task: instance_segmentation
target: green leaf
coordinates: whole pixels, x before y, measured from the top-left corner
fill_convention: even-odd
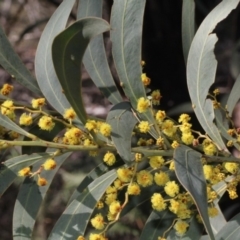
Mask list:
[[[73,193],[71,197],[68,202],[69,202],[69,204],[81,194],[86,189],[88,185],[94,181],[96,179],[107,172],[110,169],[103,163],[101,163],[88,174],[82,181]]]
[[[42,159],[48,157],[50,157],[50,153],[34,153],[36,154],[27,155],[23,155],[12,158],[2,163],[1,169],[0,172],[0,196],[2,196],[5,191],[12,183],[18,176],[18,171],[33,164]]]
[[[22,62],[18,55],[17,54],[12,47],[1,27],[0,28],[0,65],[17,81],[22,85],[38,95],[42,96],[42,94],[38,86],[37,82]]]
[[[61,32],[65,27],[70,13],[75,2],[75,0],[64,0],[54,13],[47,24],[43,32],[38,45],[36,53],[35,64],[35,68],[37,80],[40,88],[42,92],[51,105],[60,113],[63,114],[66,109],[70,108],[70,105],[67,100],[62,90],[62,88],[59,82],[56,74],[54,68],[52,60],[52,53],[51,49],[53,40],[57,34]]]
[[[49,240],[58,239],[58,240],[71,239],[76,239],[80,235],[84,235],[90,218],[92,213],[95,208],[97,202],[101,197],[107,188],[116,178],[116,174],[115,170],[112,170],[93,181],[85,190],[82,194],[72,201],[55,225],[49,237]]]
[[[53,42],[52,51],[53,63],[59,80],[64,90],[64,93],[71,105],[75,111],[81,122],[85,124],[87,118],[86,115],[81,94],[81,64],[84,53],[91,39],[97,35],[109,30],[110,30],[110,25],[106,21],[99,18],[86,18],[77,21],[61,33],[55,38]]]
[[[132,133],[135,126],[137,122],[136,118],[131,110],[131,104],[128,102],[123,102],[116,105],[112,108],[108,114],[107,118],[107,122],[110,124],[112,129],[111,134],[111,138],[115,145],[119,154],[124,161],[124,162],[128,164],[132,162],[131,145]]]
[[[145,4],[146,0],[115,0],[112,8],[111,17],[111,26],[112,28],[111,32],[112,48],[113,57],[118,75],[122,84],[124,92],[129,99],[132,105],[136,110],[137,104],[139,98],[142,97],[146,98],[146,94],[145,89],[141,80],[142,69],[141,64],[142,34],[143,19]],[[138,113],[141,119],[149,121],[151,123],[155,123],[155,121],[152,113],[150,109],[142,114]],[[151,128],[150,134],[155,138],[158,138],[160,133],[158,127],[154,124]]]
[[[48,131],[41,130],[38,125],[36,125],[29,129],[29,133],[33,134],[39,138],[46,141],[52,141],[55,136],[62,130],[66,127],[66,126],[61,123],[56,121],[54,127],[50,132]],[[44,152],[47,148],[48,147],[34,146],[22,146],[22,154],[29,154],[39,152]],[[25,137],[24,140],[26,141],[30,140],[29,138]]]
[[[13,218],[13,239],[16,240],[31,239],[32,235],[33,228],[36,220],[36,217],[42,202],[43,201],[52,181],[58,170],[65,160],[69,157],[71,153],[66,153],[62,155],[54,158],[57,163],[56,168],[50,171],[43,171],[40,176],[43,177],[47,180],[47,185],[40,187],[37,184],[37,179],[31,178],[25,178],[25,179],[21,187],[20,187],[14,209]],[[41,161],[34,164],[33,169],[36,170],[41,166],[43,162]]]
[[[20,127],[9,118],[6,116],[0,113],[0,126],[2,126],[9,130],[15,131],[16,132],[24,136],[31,138],[31,134],[30,134],[26,131]]]
[[[163,236],[164,232],[169,229],[173,222],[176,217],[176,216],[167,209],[168,210],[165,210],[160,212],[152,211],[142,231],[140,238],[140,240],[154,240],[158,239],[159,236]]]
[[[214,116],[212,101],[207,98],[209,88],[213,84],[215,77],[217,62],[214,55],[214,47],[217,41],[217,37],[216,34],[212,33],[216,25],[222,20],[235,8],[236,8],[239,2],[238,0],[223,0],[217,7],[213,9],[210,13],[204,20],[198,30],[193,40],[189,53],[187,67],[187,80],[189,91],[190,96],[192,102],[195,107],[194,110],[197,117],[201,125],[206,132],[213,140],[217,144],[219,149],[226,149],[221,137],[217,128],[213,122]]]
[[[219,232],[216,236],[216,240],[227,240],[240,239],[240,215],[239,213],[231,219]]]
[[[183,52],[185,63],[187,63],[187,59],[189,51],[193,38],[195,34],[195,4],[194,0],[183,0],[182,11],[182,40]]]
[[[108,99],[112,104],[116,104],[122,101],[122,98],[117,88],[111,73],[107,60],[105,47],[104,46],[103,38],[101,35],[95,37],[90,43],[84,55],[83,59],[83,63],[88,73],[95,84],[102,92]],[[85,0],[81,0],[79,4],[78,9],[77,18],[80,19],[86,17],[102,17],[102,10],[103,6],[102,0],[91,0],[93,1]]]
[[[233,86],[229,96],[228,98],[227,105],[227,111],[228,111],[230,116],[232,116],[233,111],[240,97],[239,91],[240,87],[240,76],[239,74]]]
[[[184,145],[180,145],[179,147],[175,149],[174,156],[175,171],[178,179],[182,185],[189,193],[192,197],[201,216],[203,220],[204,225],[209,235],[210,239],[215,240],[210,223],[208,214],[208,210],[206,184],[205,178],[203,173],[203,169],[201,159],[201,154]]]

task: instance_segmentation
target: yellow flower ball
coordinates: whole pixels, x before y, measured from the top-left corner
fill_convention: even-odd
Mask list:
[[[152,100],[152,104],[155,105],[160,105],[160,101],[162,97],[159,90],[154,90],[151,94]]]
[[[191,132],[189,133],[183,133],[181,139],[183,142],[184,143],[187,145],[191,145],[193,143],[194,137]]]
[[[132,174],[133,174],[132,170],[131,170],[127,168],[119,168],[117,171],[117,175],[119,179],[123,182],[130,182],[131,178],[132,178]]]
[[[76,117],[76,112],[72,109],[74,108],[68,108],[70,109],[66,109],[64,115],[63,114],[64,119],[69,120],[70,121],[75,119]]]
[[[36,99],[33,99],[32,102],[32,107],[35,109],[40,108],[45,105],[45,98],[40,98]]]
[[[42,166],[43,166],[45,170],[51,170],[55,169],[55,168],[57,165],[55,160],[50,158],[51,159],[47,159]]]
[[[180,123],[185,123],[190,121],[191,119],[191,117],[187,114],[181,114],[178,121]]]
[[[165,203],[163,198],[161,194],[159,193],[154,193],[151,198],[152,208],[158,211],[162,211],[162,210],[166,209],[167,204]]]
[[[37,183],[38,186],[45,186],[47,184],[47,180],[45,178],[39,177]]]
[[[169,176],[166,172],[160,171],[159,173],[155,173],[154,178],[155,183],[160,186],[164,186],[169,180]]]
[[[173,181],[170,181],[168,182],[167,182],[164,188],[164,190],[168,196],[169,195],[171,197],[175,197],[177,193],[178,195],[179,191],[179,185],[175,183],[177,182]]]
[[[5,96],[9,95],[12,91],[14,87],[12,85],[8,84],[4,84],[1,90],[0,91],[1,94]]]
[[[39,119],[38,126],[43,130],[51,131],[55,125],[55,124],[52,119],[52,118],[47,116],[43,116]]]
[[[103,160],[107,165],[112,166],[116,161],[115,155],[113,153],[109,152],[107,152],[104,156]]]
[[[140,185],[144,187],[145,187],[149,186],[153,184],[153,175],[149,172],[145,170],[142,170],[136,174],[137,182]]]
[[[206,180],[210,180],[212,178],[213,172],[213,167],[210,165],[204,165],[203,168],[204,175]]]
[[[141,74],[141,79],[142,81],[144,86],[148,86],[151,82],[151,79],[147,77],[145,73]]]
[[[208,214],[210,217],[214,217],[218,215],[219,213],[218,209],[215,207],[209,207],[208,210]]]
[[[114,201],[110,204],[109,208],[109,212],[112,214],[115,214],[120,212],[121,210],[121,205],[119,201]]]
[[[152,156],[154,157],[150,157],[149,163],[152,168],[155,169],[162,167],[164,163],[164,158],[161,156]]]
[[[187,229],[189,226],[189,224],[188,223],[184,221],[178,220],[174,226],[174,227],[176,231],[179,235],[182,235],[186,233]]]
[[[205,139],[202,144],[204,153],[207,155],[210,155],[211,156],[215,154],[216,152],[217,154],[217,149],[215,145],[210,141],[207,139]]]
[[[93,218],[91,219],[91,223],[94,228],[98,230],[100,230],[104,228],[104,219],[102,215],[103,214],[98,214]]]
[[[147,111],[147,110],[151,105],[149,99],[146,98],[146,99],[143,97],[142,97],[138,99],[137,106],[137,110],[139,113],[143,113]]]
[[[169,119],[165,120],[162,124],[161,128],[162,128],[163,133],[170,137],[174,137],[173,136],[176,132],[177,131],[177,127],[175,126],[173,121],[171,120],[167,120]]]
[[[239,168],[239,164],[238,163],[230,162],[226,162],[224,165],[225,169],[229,172],[233,174],[236,174],[238,172]]]
[[[31,114],[28,114],[24,113],[20,116],[19,123],[21,125],[23,125],[28,126],[32,124],[33,122],[33,120]]]
[[[11,118],[13,117],[14,113],[13,105],[13,101],[9,100],[4,101],[1,105],[1,112],[2,114],[7,116]]]
[[[26,177],[27,176],[31,175],[31,168],[30,167],[26,167],[24,168],[19,171],[18,172],[18,176]]]
[[[99,130],[102,135],[106,137],[109,137],[111,133],[111,126],[107,123],[102,123],[100,127],[100,130]]]
[[[165,118],[166,116],[166,112],[164,111],[159,110],[159,112],[158,110],[155,116],[156,120],[161,123]]]
[[[127,189],[127,193],[130,195],[139,195],[141,191],[140,187],[137,183],[133,183],[129,185]]]
[[[138,126],[140,132],[143,133],[147,133],[150,129],[150,124],[146,121],[141,121]]]

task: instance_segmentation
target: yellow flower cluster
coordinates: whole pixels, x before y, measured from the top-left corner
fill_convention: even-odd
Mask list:
[[[116,161],[115,155],[113,153],[107,152],[104,156],[103,160],[107,165],[112,166]]]
[[[145,187],[149,186],[153,184],[153,175],[149,172],[146,170],[142,170],[140,171],[136,174],[137,182],[140,185],[144,187]]]
[[[177,128],[172,120],[167,120],[169,119],[165,120],[164,120],[161,126],[163,133],[170,137],[173,137],[177,130]]]
[[[43,165],[42,165],[45,170],[51,170],[55,169],[55,168],[57,165],[55,160],[51,158],[50,158],[46,160]]]
[[[141,74],[141,79],[143,83],[144,86],[148,86],[151,82],[151,79],[150,78],[146,76],[146,73],[142,73],[144,74]]]
[[[33,99],[32,102],[32,106],[35,110],[36,109],[43,107],[45,104],[45,98],[39,98],[37,99]]]
[[[151,198],[152,208],[158,211],[162,211],[162,210],[166,209],[167,205],[164,200],[164,199],[160,193],[154,193]]]
[[[211,156],[217,153],[217,149],[215,145],[209,140],[208,139],[204,139],[203,143],[202,144],[204,153],[207,155],[210,155]]]
[[[147,133],[150,129],[150,124],[146,121],[141,121],[138,126],[140,132],[143,133]]]
[[[159,112],[158,110],[155,116],[155,120],[156,119],[158,123],[162,123],[163,121],[166,117],[166,112],[164,111],[159,110]]]
[[[18,172],[18,176],[24,177],[32,175],[31,174],[31,168],[30,167],[26,167],[24,168],[19,171]]]
[[[19,120],[19,124],[22,125],[28,126],[32,124],[33,122],[33,120],[31,114],[24,113],[20,116]]]
[[[0,91],[1,94],[5,96],[9,95],[12,91],[13,90],[13,86],[9,84],[4,84]]]
[[[168,196],[169,195],[171,197],[175,197],[175,195],[179,193],[179,185],[174,181],[171,181],[167,182],[164,188],[164,190]]]
[[[64,115],[63,114],[64,119],[71,121],[70,122],[76,118],[76,114],[74,110],[72,109],[74,108],[68,108],[70,109],[66,109]]]
[[[149,163],[152,168],[155,169],[162,167],[164,163],[164,158],[161,156],[154,156],[149,158]]]
[[[140,186],[136,183],[130,183],[132,184],[128,185],[127,192],[129,195],[139,195],[141,191]]]
[[[152,100],[152,104],[155,105],[160,105],[160,101],[162,97],[159,90],[154,90],[151,94]]]
[[[178,220],[174,226],[174,227],[176,231],[179,235],[182,235],[186,233],[187,229],[189,226],[189,224],[188,223],[184,221]]]
[[[55,124],[52,119],[51,117],[46,116],[42,116],[39,120],[38,125],[40,128],[40,129],[44,130],[51,131],[55,125]]]
[[[151,105],[149,99],[142,97],[138,99],[137,106],[137,110],[139,113],[143,113],[146,112]]]
[[[63,140],[63,143],[71,145],[78,145],[82,143],[81,138],[83,134],[83,132],[78,128],[74,127],[69,129],[65,132]]]
[[[103,214],[98,214],[93,218],[91,219],[91,223],[94,228],[98,230],[100,230],[104,228],[104,219],[102,215]]]
[[[9,100],[4,101],[1,105],[1,112],[2,114],[7,116],[11,119],[14,119],[15,117],[14,108],[13,101]]]
[[[128,168],[119,168],[117,171],[117,175],[119,179],[123,182],[130,182],[131,179],[133,175],[133,173],[132,169]]]

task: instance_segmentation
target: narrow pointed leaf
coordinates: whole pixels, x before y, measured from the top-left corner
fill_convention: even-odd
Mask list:
[[[36,182],[37,180],[33,178],[26,178],[23,183],[19,190],[17,198],[14,209],[13,218],[13,239],[18,240],[31,239],[34,225],[36,220],[37,214],[41,205],[42,201],[43,201],[52,181],[58,170],[65,160],[69,157],[71,153],[66,153],[61,156],[56,157],[55,160],[57,164],[56,168],[50,171],[45,171],[40,175],[47,180],[47,185],[39,187]],[[36,171],[43,163],[43,161],[35,163],[33,167]]]
[[[116,104],[122,101],[122,98],[117,88],[111,73],[107,60],[105,46],[104,48],[103,36],[99,35],[94,38],[90,43],[84,55],[83,59],[83,63],[88,73],[95,84],[102,92],[108,99],[112,104]],[[102,12],[103,4],[102,0],[91,0],[93,1],[85,0],[81,0],[79,4],[78,9],[77,18],[80,19],[86,17],[102,17]]]
[[[75,0],[64,0],[51,17],[44,30],[41,37],[37,48],[35,62],[35,68],[37,80],[40,88],[42,92],[48,101],[59,113],[63,114],[66,109],[71,107],[67,100],[62,90],[62,88],[59,82],[53,66],[51,49],[53,40],[57,34],[59,34],[65,27],[70,13],[75,2]]]
[[[41,96],[42,94],[38,86],[37,82],[28,70],[19,57],[12,47],[1,27],[0,28],[0,65],[17,81],[22,85],[38,95]]]
[[[185,63],[187,63],[187,59],[189,51],[195,32],[195,4],[194,0],[183,0],[182,11],[182,40],[183,52]]]
[[[31,165],[44,158],[49,157],[50,157],[49,153],[34,153],[36,154],[28,155],[23,155],[12,158],[8,160],[3,163],[0,169],[0,196],[2,196],[2,195],[5,191],[12,183],[18,176],[18,171],[26,167]]]
[[[111,31],[112,49],[113,57],[118,75],[122,85],[125,94],[129,99],[134,109],[138,108],[137,107],[137,103],[139,98],[144,97],[146,98],[146,93],[145,89],[141,80],[142,69],[141,64],[142,34],[143,19],[145,4],[146,0],[115,0],[112,8],[111,17],[111,25],[112,29]],[[149,122],[154,123],[154,119],[151,111],[149,110],[144,113],[139,114],[140,118],[144,120],[148,120]],[[159,130],[154,128],[157,126],[151,128],[150,132],[155,139],[159,137]]]
[[[201,216],[203,220],[204,225],[208,233],[211,240],[215,240],[210,223],[208,214],[208,210],[206,184],[205,178],[203,173],[203,169],[201,159],[201,154],[186,146],[181,145],[174,151],[174,157],[175,171],[178,179],[182,185],[189,193],[192,197]]]
[[[216,236],[216,240],[227,240],[240,239],[240,215],[239,213],[231,219],[219,232]]]
[[[230,116],[232,116],[233,111],[237,103],[240,98],[240,92],[239,94],[240,84],[240,75],[239,75],[236,80],[233,86],[229,96],[228,98],[227,105],[227,109],[229,113]]]
[[[217,35],[212,33],[212,32],[218,23],[224,19],[237,6],[239,2],[238,0],[223,0],[217,7],[213,9],[210,13],[204,20],[198,30],[193,40],[189,53],[187,65],[187,79],[190,96],[193,104],[195,113],[199,121],[203,128],[218,146],[218,148],[222,149],[226,149],[219,132],[217,128],[213,122],[214,116],[213,108],[211,100],[206,100],[210,86],[214,83],[215,77],[217,62],[214,55],[214,47],[217,41]]]
[[[116,174],[115,170],[112,170],[102,176],[98,178],[89,185],[83,193],[74,200],[69,205],[55,225],[48,239],[50,240],[59,239],[57,240],[72,239],[76,239],[80,235],[85,235],[86,228],[92,213],[95,208],[97,202],[101,197],[107,188],[116,178]]]
[[[86,49],[91,39],[100,34],[106,31],[110,31],[110,26],[106,21],[99,18],[86,18],[77,21],[57,36],[54,40],[52,48],[52,53],[53,61],[56,73],[64,91],[64,93],[71,105],[75,111],[81,122],[85,124],[86,120],[86,115],[81,94],[81,65],[83,56]]]
[[[11,130],[16,132],[22,135],[30,138],[31,136],[31,134],[30,134],[26,131],[20,127],[10,119],[6,116],[0,113],[0,126],[2,126],[9,130]]]
[[[176,216],[167,209],[167,210],[162,211],[160,212],[152,211],[142,231],[140,238],[140,240],[144,240],[148,239],[149,240],[153,240],[158,239],[159,236],[163,236],[164,232],[171,226]]]
[[[128,164],[132,162],[131,146],[132,132],[137,122],[136,118],[131,110],[131,104],[128,102],[123,102],[114,106],[110,111],[107,117],[107,121],[111,126],[112,129],[111,134],[112,141],[113,141],[116,147],[119,154],[124,161],[124,162]]]

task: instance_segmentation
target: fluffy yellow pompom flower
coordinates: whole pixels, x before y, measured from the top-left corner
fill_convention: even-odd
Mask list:
[[[164,186],[169,180],[169,175],[166,173],[162,171],[158,172],[160,173],[155,173],[154,178],[155,183],[160,186]]]
[[[140,185],[144,187],[146,187],[153,184],[153,175],[147,171],[145,170],[143,170],[141,171],[136,174],[137,182]]]
[[[138,126],[140,132],[143,133],[147,133],[150,129],[150,124],[146,121],[141,121]]]
[[[155,105],[160,105],[160,101],[162,97],[159,90],[154,90],[151,94],[152,100],[152,104]]]
[[[45,105],[45,98],[40,98],[36,99],[33,99],[32,102],[32,107],[35,109],[40,108]]]
[[[174,140],[171,145],[173,149],[177,149],[175,148],[179,147],[179,143],[178,142]]]
[[[229,172],[233,174],[237,173],[237,172],[239,169],[239,164],[238,163],[230,162],[226,162],[224,165],[225,169]]]
[[[39,177],[37,183],[38,186],[45,186],[47,184],[47,180],[45,178]]]
[[[205,139],[202,144],[204,153],[207,155],[213,156],[211,155],[213,155],[217,152],[217,148],[216,147],[212,142],[207,139]]]
[[[31,171],[30,167],[26,167],[24,168],[19,171],[18,172],[18,176],[22,176],[23,177],[31,175]]]
[[[161,211],[167,208],[165,207],[167,206],[161,194],[157,193],[154,193],[151,198],[152,208],[158,211]]]
[[[0,91],[1,94],[5,96],[9,95],[12,91],[13,90],[13,86],[9,84],[4,84],[1,90]]]
[[[158,122],[162,122],[165,118],[166,116],[166,112],[164,111],[159,110],[159,112],[158,110],[155,116],[155,117]]]
[[[174,181],[171,181],[167,182],[164,188],[164,191],[167,192],[165,193],[171,197],[175,197],[175,195],[179,193],[179,185],[175,183],[177,182]]]
[[[171,137],[176,133],[177,129],[177,127],[175,126],[173,121],[169,120],[165,120],[162,124],[162,126],[161,127],[164,133],[165,134],[170,137]]]
[[[184,221],[178,220],[174,226],[175,229],[178,234],[181,235],[185,234],[189,225],[188,223]]]
[[[91,233],[89,237],[89,240],[106,240],[108,239],[103,236],[104,235],[99,234],[95,234]]]
[[[164,160],[162,156],[155,156],[148,158],[150,159],[149,162],[150,166],[154,169],[160,168],[164,163]]]
[[[144,72],[142,75],[141,73],[141,79],[143,83],[144,86],[148,86],[151,82],[151,79],[149,77],[148,78]]]
[[[91,223],[94,228],[98,230],[100,230],[104,228],[104,219],[102,215],[103,214],[98,214],[93,218],[91,219]]]
[[[191,130],[192,124],[185,122],[178,128],[183,132],[181,133],[191,133]]]
[[[28,114],[24,113],[20,116],[19,120],[19,124],[22,125],[28,126],[32,124],[33,120],[31,114]]]
[[[119,201],[113,201],[110,205],[109,207],[109,211],[111,214],[115,214],[121,211],[121,205]]]
[[[191,119],[191,117],[187,114],[181,114],[178,121],[180,123],[185,123],[190,121]]]
[[[4,115],[9,116],[7,117],[13,118],[14,116],[13,101],[9,100],[4,101],[1,105],[1,113]]]
[[[141,191],[140,187],[137,183],[133,183],[129,185],[127,191],[128,194],[131,195],[139,195]]]
[[[42,166],[43,166],[45,170],[51,170],[55,169],[55,168],[57,165],[55,160],[50,158],[51,159],[47,159]]]
[[[210,165],[204,165],[203,168],[204,175],[206,180],[210,180],[212,178],[213,172],[213,167]]]
[[[117,171],[117,175],[119,179],[123,182],[129,182],[131,180],[133,172],[131,172],[133,171],[127,168],[119,168]]]
[[[85,124],[85,128],[90,131],[98,129],[97,128],[97,122],[94,120],[87,120],[87,123]]]
[[[139,113],[143,113],[147,111],[147,110],[150,106],[150,102],[149,99],[146,98],[146,99],[143,97],[142,97],[138,99],[137,106],[137,110]]]
[[[81,130],[75,127],[74,127],[70,129],[65,132],[63,141],[67,144],[74,145],[80,144],[81,140],[80,138],[82,135],[83,134]]]
[[[79,240],[84,240],[86,239],[82,236],[80,236],[76,239]]]
[[[107,152],[104,156],[103,160],[107,165],[112,166],[116,161],[115,155],[113,153],[109,152]]]
[[[52,118],[47,116],[43,116],[39,119],[38,126],[43,130],[51,131],[55,125],[55,124],[52,119]]]
[[[218,209],[215,207],[209,207],[208,210],[208,215],[211,217],[216,217],[219,213]]]
[[[100,127],[100,130],[99,130],[102,135],[106,137],[109,137],[111,133],[111,126],[107,123],[102,123]]]
[[[174,171],[175,169],[175,165],[173,160],[170,162],[169,169],[170,170]]]
[[[64,119],[71,121],[76,118],[76,112],[72,109],[74,108],[68,108],[70,109],[66,109],[64,115],[63,114]]]
[[[194,137],[191,132],[189,133],[183,133],[181,139],[183,142],[184,143],[187,145],[189,145],[193,143]]]

